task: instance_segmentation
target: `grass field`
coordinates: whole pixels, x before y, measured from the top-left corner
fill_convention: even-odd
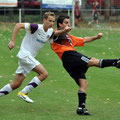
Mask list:
[[[76,115],[76,111],[78,103],[77,93],[78,91],[78,87],[74,81],[67,73],[63,68],[60,60],[54,52],[53,52],[47,43],[44,48],[38,53],[37,59],[42,63],[49,73],[48,78],[44,82],[40,84],[40,86],[32,91],[29,96],[34,100],[34,104],[29,104],[23,101],[17,97],[18,90],[19,91],[37,74],[33,73],[29,74],[20,88],[14,91],[8,95],[0,98],[0,120],[84,120],[120,120],[120,70],[112,67],[102,69],[96,68],[90,68],[87,73],[87,77],[89,85],[88,84],[87,99],[87,107],[89,111],[94,115],[92,116],[80,116]],[[106,29],[84,28],[80,29],[76,29],[72,30],[71,34],[78,36],[93,36],[100,32],[102,32],[104,35],[102,39],[86,44],[85,47],[77,47],[76,50],[86,55],[91,57],[102,58],[120,58],[120,30],[114,29]],[[7,46],[12,37],[13,24],[5,24],[7,25],[2,24],[0,27],[0,44],[1,42],[0,51],[0,89],[6,84],[12,80],[14,80],[15,71],[17,68],[17,60],[16,55],[20,47],[20,44],[24,34],[24,30],[20,32],[17,38],[15,48],[10,52]]]

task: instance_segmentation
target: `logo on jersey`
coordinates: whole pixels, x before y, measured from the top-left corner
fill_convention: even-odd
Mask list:
[[[47,35],[47,38],[50,38],[50,35]]]
[[[72,44],[73,46],[72,39],[68,36],[70,35],[66,35],[66,37],[68,40],[71,46]]]
[[[38,39],[35,41],[42,43],[46,43],[44,41]]]

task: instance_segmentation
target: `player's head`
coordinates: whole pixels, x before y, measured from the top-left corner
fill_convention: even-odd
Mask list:
[[[50,12],[45,12],[43,16],[43,18],[48,19],[49,16],[55,17],[55,13],[53,12],[52,12],[48,11]]]
[[[78,0],[74,3],[77,5],[79,5],[79,0]]]
[[[44,24],[47,28],[51,28],[53,25],[55,21],[55,16],[54,12],[45,12],[43,16],[43,20]]]
[[[68,15],[60,15],[57,20],[57,28],[59,29],[63,29],[67,26],[70,27],[70,20]]]

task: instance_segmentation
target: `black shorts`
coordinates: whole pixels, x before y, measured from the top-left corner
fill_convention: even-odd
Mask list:
[[[98,13],[95,12],[94,15],[94,20],[98,20]]]
[[[82,54],[75,51],[67,51],[63,53],[62,58],[63,65],[66,70],[70,75],[76,82],[79,86],[79,80],[80,78],[85,79],[86,79],[85,73],[87,72],[88,68],[88,66],[87,65],[90,59],[90,58]]]
[[[75,18],[79,19],[80,17],[80,13],[79,15],[75,15]]]

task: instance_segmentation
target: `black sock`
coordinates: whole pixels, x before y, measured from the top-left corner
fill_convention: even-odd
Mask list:
[[[118,59],[101,59],[99,63],[99,67],[101,68],[113,66],[116,66]]]
[[[85,108],[86,95],[87,94],[79,90],[78,93],[78,97],[79,103],[78,107]]]

